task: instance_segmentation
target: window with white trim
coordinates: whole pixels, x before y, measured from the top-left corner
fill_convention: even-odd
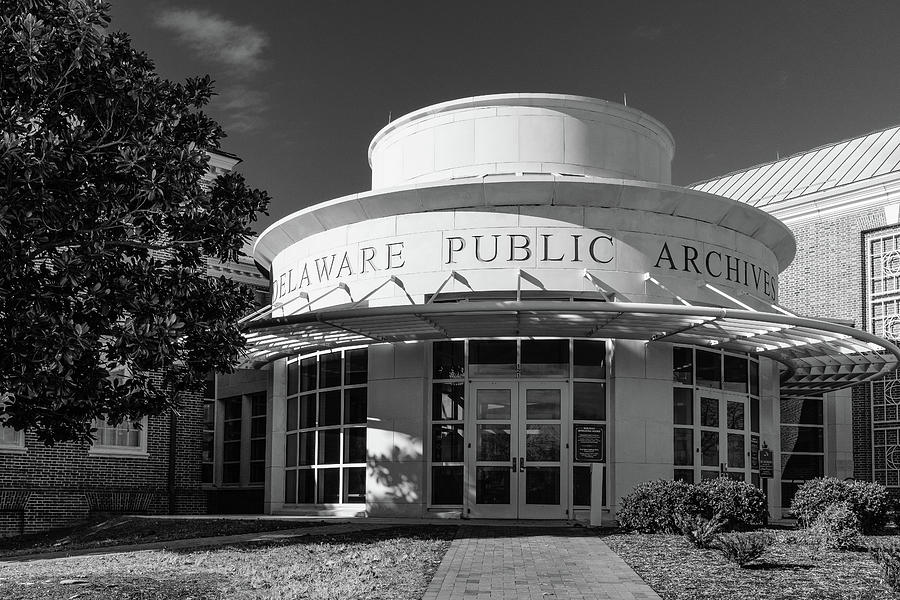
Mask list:
[[[111,425],[104,419],[95,419],[92,424],[94,430],[94,443],[89,451],[94,454],[125,455],[143,455],[147,454],[146,443],[146,432],[148,419],[145,415],[138,424],[126,421],[116,425]]]
[[[11,427],[8,427],[4,424],[8,417],[6,414],[0,416],[0,451],[6,450],[21,451],[25,449],[25,441],[24,430],[16,430]],[[5,406],[8,401],[3,399],[0,403],[0,407]]]

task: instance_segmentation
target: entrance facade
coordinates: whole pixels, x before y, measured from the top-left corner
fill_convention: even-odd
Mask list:
[[[468,431],[473,432],[473,442],[467,443],[468,465],[467,494],[472,518],[567,519],[569,505],[568,490],[568,475],[570,468],[569,435],[571,419],[567,383],[528,381],[492,381],[473,383],[470,388],[475,405]]]

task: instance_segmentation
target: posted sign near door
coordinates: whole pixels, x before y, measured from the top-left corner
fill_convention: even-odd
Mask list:
[[[605,427],[601,425],[574,424],[575,452],[575,462],[605,462]]]

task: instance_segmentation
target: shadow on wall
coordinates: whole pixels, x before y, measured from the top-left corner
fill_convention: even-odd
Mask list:
[[[386,453],[367,456],[368,485],[366,491],[368,503],[388,503],[396,505],[409,504],[419,504],[423,502],[422,493],[422,470],[421,453],[417,458],[395,445]],[[418,443],[420,448],[421,440],[412,440]]]

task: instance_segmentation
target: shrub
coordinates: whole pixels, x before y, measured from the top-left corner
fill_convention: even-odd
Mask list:
[[[860,530],[864,533],[876,533],[884,527],[888,519],[889,502],[886,488],[880,484],[860,481],[844,481],[834,478],[817,478],[804,483],[797,491],[791,504],[791,509],[796,515],[801,526],[808,527],[830,506],[837,503],[846,502],[859,521]]]
[[[717,513],[725,519],[725,529],[730,530],[744,530],[764,526],[768,521],[768,514],[766,498],[760,489],[748,483],[736,481],[727,478],[721,477],[716,479],[704,481],[698,486],[704,506],[704,516],[711,517]]]
[[[682,533],[695,547],[703,549],[711,548],[719,531],[726,525],[727,521],[721,514],[716,514],[711,518],[708,519],[701,515],[682,513],[678,513],[675,517],[676,523]]]
[[[775,541],[773,536],[767,532],[744,532],[740,533],[726,533],[718,535],[716,545],[726,559],[742,567],[761,556]]]
[[[621,527],[628,530],[634,530],[644,533],[680,533],[674,515],[681,514],[693,515],[701,512],[701,502],[698,488],[688,483],[663,479],[641,483],[623,498],[617,516]]]
[[[812,540],[822,548],[843,550],[855,547],[857,542],[860,531],[859,521],[849,502],[839,502],[829,506],[816,517],[809,529],[809,534]]]
[[[900,592],[900,545],[895,544],[878,546],[870,548],[870,552],[874,560],[881,568],[883,581],[896,592]]]

